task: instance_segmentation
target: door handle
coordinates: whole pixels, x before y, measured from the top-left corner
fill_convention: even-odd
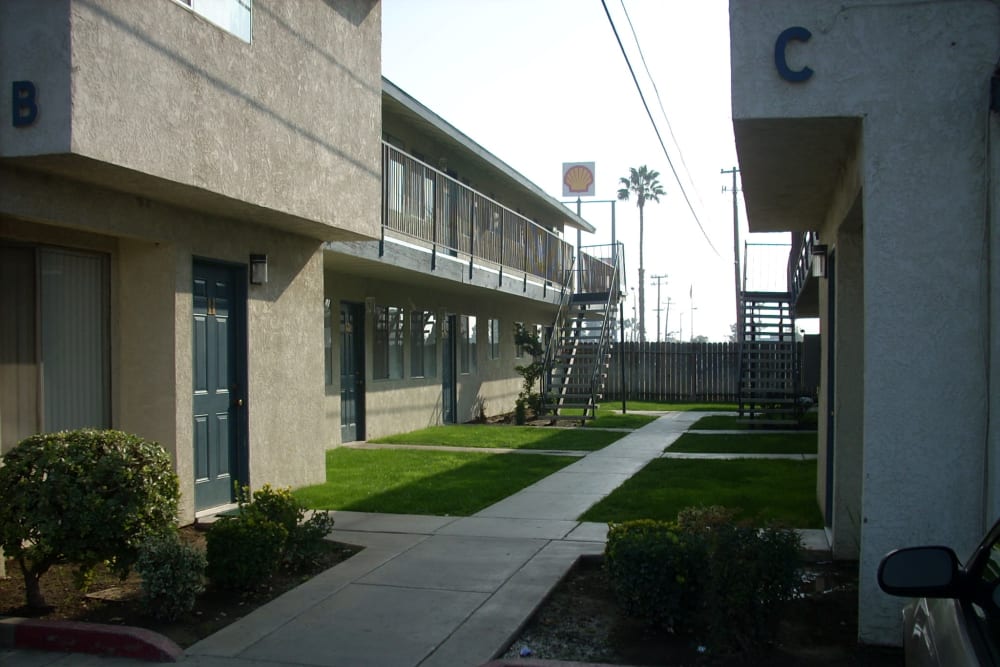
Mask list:
[[[244,403],[243,399],[239,398],[241,399],[236,399],[234,402],[235,406],[239,407],[243,407]]]

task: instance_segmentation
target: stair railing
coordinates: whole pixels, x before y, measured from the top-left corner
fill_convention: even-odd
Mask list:
[[[604,316],[597,344],[596,361],[593,366],[591,378],[589,383],[590,391],[590,397],[589,406],[583,410],[586,418],[588,408],[593,412],[591,416],[596,417],[596,409],[600,384],[599,380],[613,331],[611,324],[615,319],[614,308],[621,296],[620,287],[622,244],[618,243],[610,246],[593,246],[589,248],[604,247],[610,248],[611,253],[610,274],[601,277],[601,282],[606,283],[607,293],[607,298],[604,305]]]
[[[543,415],[546,411],[546,406],[549,400],[551,389],[552,372],[555,352],[558,347],[561,337],[571,294],[574,274],[578,257],[574,256],[573,261],[563,276],[559,305],[545,349],[542,362],[542,374],[540,390],[540,409]]]

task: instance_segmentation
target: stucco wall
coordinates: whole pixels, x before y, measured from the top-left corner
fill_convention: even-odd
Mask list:
[[[404,347],[404,378],[398,380],[372,379],[372,346],[374,327],[374,304],[404,307],[408,321],[410,310],[432,310],[440,320],[447,314],[477,316],[477,357],[474,373],[457,375],[457,421],[462,422],[478,418],[480,405],[488,416],[511,411],[521,386],[521,379],[513,367],[530,362],[528,358],[516,359],[513,338],[514,322],[548,325],[554,318],[556,307],[501,295],[478,288],[442,285],[442,281],[416,275],[408,283],[373,279],[342,273],[329,266],[326,275],[326,296],[332,300],[334,311],[334,386],[327,389],[324,413],[327,424],[328,446],[340,445],[339,342],[336,311],[341,300],[365,304],[366,438],[373,438],[403,432],[441,423],[442,399],[442,361],[445,348],[438,337],[436,377],[410,378],[410,344],[408,335]],[[488,357],[487,327],[489,318],[499,318],[501,358],[493,360]]]
[[[860,230],[840,230],[834,250],[836,261],[835,276],[836,288],[835,379],[834,416],[836,440],[834,453],[833,544],[834,558],[856,560],[860,554],[862,518],[862,487],[864,476],[862,461],[864,445],[862,428],[865,414],[864,373],[864,310],[862,292],[864,284],[863,249]]]
[[[861,147],[863,278],[863,360],[854,377],[863,372],[864,415],[862,421],[863,460],[860,571],[860,638],[865,641],[899,643],[899,600],[880,593],[874,575],[880,558],[892,548],[919,543],[946,543],[965,555],[980,537],[984,516],[984,468],[989,411],[985,400],[990,329],[986,297],[989,283],[984,239],[988,238],[986,174],[989,81],[998,58],[1000,10],[991,2],[833,4],[816,0],[784,0],[752,3],[731,2],[734,118],[854,117],[863,119]],[[805,83],[791,84],[776,75],[772,54],[778,33],[790,26],[804,26],[813,33],[809,42],[792,44],[787,52],[791,67],[811,67],[815,75]],[[805,163],[812,159],[806,147],[797,157]]]
[[[3,76],[4,109],[9,109],[10,80],[32,79],[38,90],[39,118],[31,128],[13,128],[9,122],[0,124],[0,154],[6,157],[69,153],[98,161],[105,170],[88,170],[77,164],[59,163],[81,178],[171,201],[179,199],[178,185],[277,213],[276,224],[286,215],[321,225],[314,234],[323,238],[376,235],[380,194],[380,4],[374,0],[290,3],[279,0],[256,0],[253,4],[253,42],[248,44],[172,0],[133,2],[86,0],[43,2],[13,0],[0,8],[0,72]]]
[[[113,426],[159,441],[174,455],[182,487],[182,520],[193,520],[192,359],[192,269],[194,258],[246,265],[250,253],[266,253],[269,261],[269,282],[263,286],[249,286],[247,309],[249,452],[249,481],[255,488],[265,484],[299,486],[324,479],[323,381],[322,254],[320,241],[226,219],[221,219],[59,179],[0,168],[0,210],[11,216],[0,232],[20,240],[108,251],[112,265],[111,331],[113,356],[112,381]]]

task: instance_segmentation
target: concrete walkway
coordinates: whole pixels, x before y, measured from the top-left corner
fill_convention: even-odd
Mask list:
[[[577,522],[577,517],[652,460],[699,418],[700,413],[671,413],[468,518],[336,512],[335,540],[365,546],[362,552],[187,649],[183,664],[210,667],[281,667],[293,665],[372,667],[456,667],[481,665],[502,651],[579,556],[603,553],[607,525]],[[0,649],[0,664],[12,667],[40,667],[44,665],[147,664],[130,660]],[[806,536],[813,548],[824,548],[822,530]]]

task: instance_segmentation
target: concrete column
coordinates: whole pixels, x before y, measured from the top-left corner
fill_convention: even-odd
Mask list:
[[[834,396],[834,475],[832,543],[834,558],[855,560],[859,557],[861,532],[862,465],[863,443],[862,428],[864,413],[864,319],[863,296],[864,274],[863,258],[864,252],[860,229],[845,232],[842,228],[838,235],[835,250],[836,271],[835,276],[836,313],[834,338],[835,352],[834,356],[836,389]]]

